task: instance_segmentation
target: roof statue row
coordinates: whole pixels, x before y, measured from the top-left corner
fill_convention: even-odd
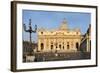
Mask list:
[[[59,33],[61,34],[70,35],[81,35],[80,29],[75,29],[71,30],[68,28],[68,24],[65,18],[64,18],[60,25],[61,26],[56,29],[50,30],[46,30],[48,29],[42,28],[38,29],[38,35],[55,35]],[[40,33],[43,32],[42,34]]]

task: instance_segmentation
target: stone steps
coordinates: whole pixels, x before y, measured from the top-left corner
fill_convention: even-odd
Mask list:
[[[86,59],[90,59],[90,53],[84,52],[86,53],[78,52],[72,52],[70,53],[39,53],[35,54],[35,59],[36,57],[35,61],[52,61],[65,60],[75,60]]]

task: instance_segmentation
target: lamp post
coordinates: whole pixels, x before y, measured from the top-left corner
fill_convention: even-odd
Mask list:
[[[26,25],[24,23],[24,31],[29,33],[30,39],[29,37],[30,41],[30,52],[29,50],[31,56],[32,54],[32,33],[36,33],[37,29],[37,25],[35,25],[35,29],[33,31],[31,24],[31,19],[29,19],[29,29],[26,29]]]

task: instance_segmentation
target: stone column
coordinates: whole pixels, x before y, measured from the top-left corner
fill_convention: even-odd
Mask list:
[[[64,42],[62,38],[61,40],[61,50],[63,50],[63,42]]]
[[[57,39],[57,46],[56,50],[58,50],[59,46],[59,39]]]
[[[64,40],[64,50],[68,49],[67,48],[67,46],[66,43],[67,45],[65,38]]]
[[[67,40],[65,40],[66,44],[66,51],[67,49]]]
[[[73,50],[77,50],[76,47],[76,43],[74,39],[73,44]]]
[[[69,50],[72,50],[71,45],[71,40],[69,40]]]
[[[80,50],[80,46],[81,40],[79,38],[79,52]]]
[[[40,47],[41,42],[40,38],[39,40],[38,38],[38,51],[41,51],[41,45]]]
[[[46,40],[46,48],[48,51],[49,47],[49,42],[47,38]]]
[[[48,52],[50,49],[51,43],[50,39],[51,40],[49,37],[48,41],[49,45],[48,43]]]
[[[69,50],[72,50],[71,46],[71,42],[69,40]]]
[[[56,39],[54,37],[53,47],[54,45],[53,51],[57,50],[56,49]]]
[[[44,51],[47,51],[46,46],[46,39],[44,39]]]
[[[86,38],[87,46],[87,52],[89,52],[89,36],[88,35],[86,36],[87,40]]]

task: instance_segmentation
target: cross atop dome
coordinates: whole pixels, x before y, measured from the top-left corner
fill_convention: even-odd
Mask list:
[[[59,29],[62,30],[67,30],[67,22],[65,17],[63,20],[64,21],[62,21]]]

